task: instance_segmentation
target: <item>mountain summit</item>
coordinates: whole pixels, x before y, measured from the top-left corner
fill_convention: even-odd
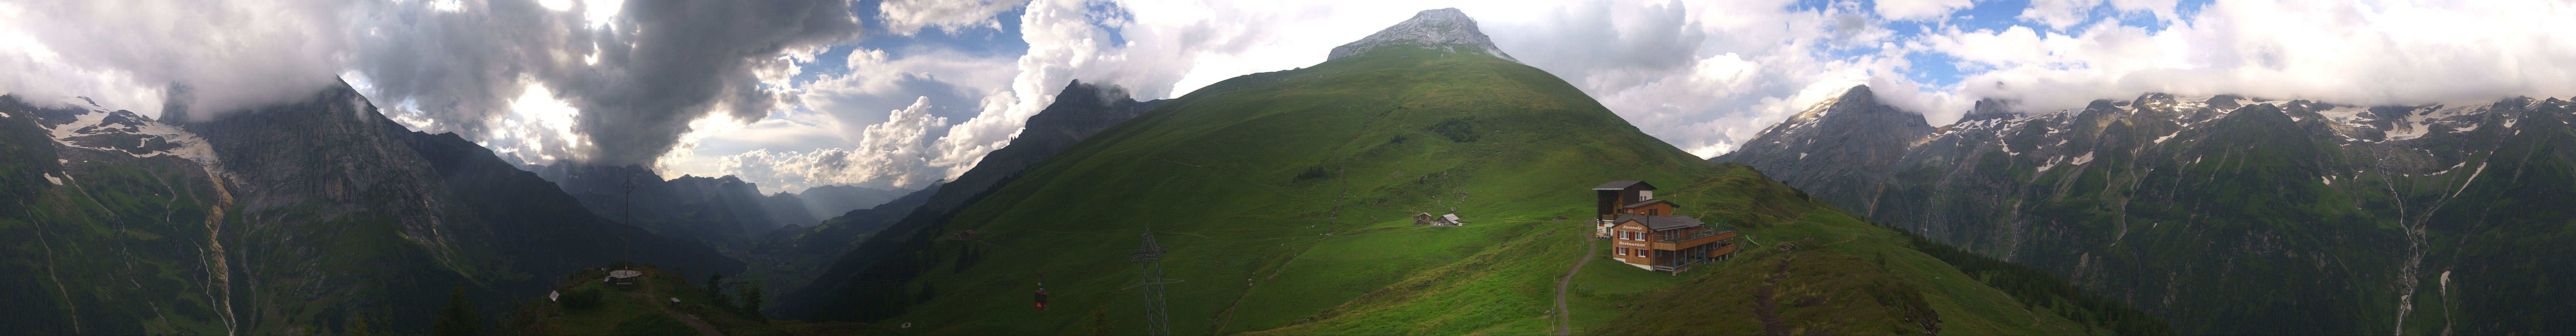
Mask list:
[[[1507,60],[1518,61],[1494,46],[1488,37],[1479,30],[1477,22],[1454,7],[1421,11],[1413,17],[1360,40],[1334,48],[1330,53],[1327,60],[1338,59],[1361,54],[1377,48],[1401,46],[1428,49],[1443,49],[1454,52],[1460,49],[1483,53]]]

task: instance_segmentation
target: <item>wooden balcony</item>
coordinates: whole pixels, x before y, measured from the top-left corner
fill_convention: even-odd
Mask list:
[[[1705,257],[1713,257],[1722,256],[1733,253],[1739,250],[1741,246],[1740,244],[1730,244],[1710,250]]]
[[[1680,250],[1733,238],[1738,236],[1738,232],[1733,230],[1703,230],[1692,234],[1676,235],[1657,235],[1650,240],[1648,248],[1656,250]]]

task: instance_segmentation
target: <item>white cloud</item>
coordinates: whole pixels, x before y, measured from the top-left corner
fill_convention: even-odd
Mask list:
[[[994,18],[999,13],[1020,7],[1026,2],[1017,0],[1001,1],[904,0],[891,0],[879,3],[880,15],[886,29],[896,34],[912,35],[927,27],[936,27],[952,32],[962,28],[979,27],[1002,29],[1001,23]]]
[[[1940,21],[1946,21],[1950,14],[1974,6],[1969,0],[1884,0],[1874,2],[1873,11],[1882,17],[1891,20]]]
[[[888,122],[864,127],[858,145],[850,149],[829,148],[802,152],[791,151],[773,152],[763,149],[719,158],[720,171],[761,185],[771,191],[798,191],[815,186],[833,184],[849,184],[875,188],[905,187],[916,188],[932,181],[952,177],[943,170],[933,168],[932,156],[924,155],[946,131],[948,119],[929,115],[929,101],[923,97],[905,109],[888,111]]]
[[[777,84],[799,72],[789,55],[856,37],[859,28],[844,1],[694,2],[582,2],[0,2],[0,43],[42,46],[0,50],[0,69],[19,70],[0,80],[0,91],[38,96],[85,95],[159,116],[164,97],[179,97],[196,118],[261,104],[292,101],[337,84],[337,76],[365,77],[367,94],[405,123],[432,132],[456,132],[482,143],[561,145],[518,157],[576,157],[608,164],[647,164],[676,146],[692,121],[710,115],[756,120],[770,111],[785,94]],[[540,83],[551,98],[588,113],[572,113],[572,130],[601,145],[516,137],[533,133],[511,130],[512,101]],[[187,95],[170,95],[172,87],[185,87]]]
[[[2349,104],[2406,104],[2489,100],[2512,96],[2576,96],[2576,21],[2576,7],[2543,2],[2451,2],[2354,4],[2310,2],[2219,2],[2158,32],[2102,22],[2069,35],[2041,35],[2019,28],[2003,31],[1948,32],[1925,39],[1932,48],[1993,70],[1965,77],[1958,91],[1969,96],[2021,99],[2024,110],[2035,111],[2077,108],[2092,99],[2126,99],[2147,91],[2191,95],[2239,94],[2286,99],[2309,99]]]
[[[348,62],[347,39],[330,36],[319,38],[275,38],[311,35],[308,27],[342,26],[363,14],[366,6],[330,3],[102,2],[0,2],[0,46],[0,69],[10,70],[0,77],[0,92],[38,96],[90,96],[104,105],[122,106],[150,116],[159,116],[166,89],[174,82],[188,85],[198,109],[227,109],[304,96],[336,82],[331,78]],[[236,24],[254,18],[262,24]],[[231,27],[219,30],[206,27]]]

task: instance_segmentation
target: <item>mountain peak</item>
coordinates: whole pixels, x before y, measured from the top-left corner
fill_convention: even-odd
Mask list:
[[[2011,102],[1994,98],[1984,98],[1975,102],[1971,110],[1961,116],[1957,122],[1966,122],[1982,120],[1999,119],[2009,120],[2019,118],[2019,114],[2011,111]]]
[[[1328,60],[1358,55],[1377,48],[1400,46],[1415,47],[1428,49],[1445,47],[1485,53],[1503,59],[1517,61],[1494,46],[1486,34],[1481,33],[1475,20],[1454,7],[1421,11],[1413,17],[1362,39],[1334,48],[1328,56]]]

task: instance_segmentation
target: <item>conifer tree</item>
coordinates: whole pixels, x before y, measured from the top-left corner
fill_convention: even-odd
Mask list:
[[[759,321],[767,321],[766,316],[761,313],[762,297],[761,287],[755,283],[753,284],[747,284],[738,288],[738,295],[742,297],[742,302],[738,309],[745,317]]]
[[[465,288],[461,283],[452,288],[449,303],[441,310],[442,314],[435,318],[433,325],[434,334],[445,335],[482,335],[481,322],[471,299],[467,297]]]
[[[727,310],[734,310],[732,301],[722,290],[722,274],[711,274],[706,286],[706,292],[710,299],[710,305]]]

